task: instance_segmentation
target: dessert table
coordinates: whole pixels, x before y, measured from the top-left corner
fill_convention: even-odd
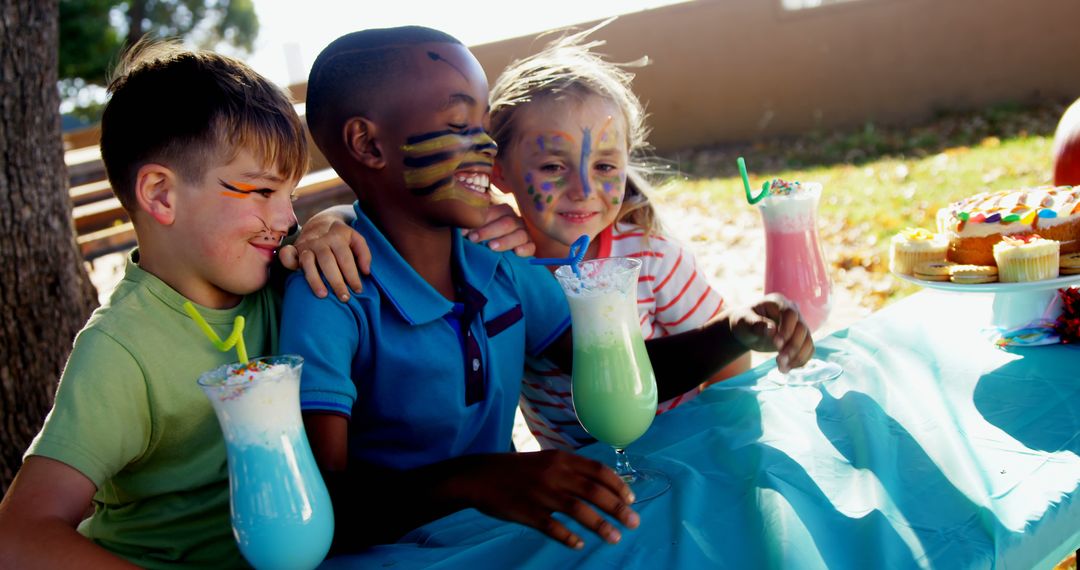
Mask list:
[[[531,529],[464,510],[415,530],[396,543],[325,561],[326,568],[754,568],[862,569],[867,568],[1049,568],[1080,546],[1080,347],[1072,344],[1000,349],[981,335],[992,303],[991,295],[921,291],[819,341],[817,356],[844,366],[842,377],[818,387],[776,387],[763,381],[774,360],[706,390],[693,401],[659,417],[629,452],[673,478],[670,492],[635,506],[643,521],[637,530],[624,530],[621,544],[608,545],[571,523],[587,543],[582,551],[569,550]],[[611,448],[593,444],[581,453],[611,463]]]

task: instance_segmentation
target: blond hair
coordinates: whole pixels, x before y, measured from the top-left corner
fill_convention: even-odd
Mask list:
[[[499,75],[491,90],[491,135],[502,150],[508,150],[517,138],[517,113],[529,103],[545,100],[555,100],[568,95],[583,100],[591,95],[605,99],[620,109],[627,127],[627,144],[630,160],[627,169],[626,192],[615,223],[631,223],[644,229],[647,235],[660,233],[659,221],[647,195],[653,189],[646,175],[653,170],[646,162],[648,128],[645,124],[645,107],[630,87],[634,76],[627,68],[645,66],[648,62],[647,56],[633,62],[617,63],[608,61],[592,50],[606,43],[601,40],[585,41],[588,35],[611,22],[612,18],[586,30],[562,36],[551,42],[536,54],[513,62]]]

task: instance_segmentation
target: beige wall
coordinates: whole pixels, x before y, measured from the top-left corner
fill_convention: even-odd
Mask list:
[[[699,0],[623,16],[593,36],[608,42],[601,50],[617,61],[631,61],[647,54],[654,63],[637,71],[635,89],[648,106],[653,145],[661,152],[712,143],[876,122],[901,123],[922,119],[937,110],[964,110],[1001,102],[1023,101],[1035,95],[1073,99],[1080,95],[1080,0],[862,0],[794,12],[783,11],[778,0]],[[540,50],[545,40],[525,37],[471,47],[493,80],[508,62]],[[306,84],[289,87],[302,100]],[[315,166],[326,165],[316,151]]]
[[[1007,101],[1022,101],[1036,95],[1070,99],[1080,95],[1080,0],[864,0],[794,12],[783,11],[778,0],[701,0],[623,16],[593,36],[609,42],[602,50],[617,61],[630,61],[647,54],[654,62],[636,73],[635,89],[648,105],[653,143],[660,152],[705,144],[873,122],[898,123],[919,120],[940,109],[961,110]],[[509,61],[537,51],[545,40],[519,38],[472,47],[492,80]]]

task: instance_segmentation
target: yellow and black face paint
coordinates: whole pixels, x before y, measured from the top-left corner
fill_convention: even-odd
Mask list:
[[[427,133],[408,137],[402,148],[405,155],[404,162],[405,171],[404,176],[406,186],[414,196],[428,196],[435,200],[441,198],[454,187],[454,173],[474,166],[486,170],[492,167],[497,146],[487,133],[481,128],[460,131],[446,130]]]

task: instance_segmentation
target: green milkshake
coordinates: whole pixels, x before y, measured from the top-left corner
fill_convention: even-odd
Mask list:
[[[573,355],[572,396],[576,413],[581,424],[592,436],[619,449],[623,449],[644,434],[654,418],[657,402],[656,382],[640,330],[636,306],[636,286],[640,260],[627,258],[606,258],[582,263],[579,267],[581,275],[575,275],[569,267],[561,267],[555,272],[567,296],[571,312],[574,349]]]
[[[573,403],[580,422],[593,437],[617,448],[624,448],[644,434],[651,424],[657,407],[657,392],[652,370],[639,330],[636,339],[625,342],[592,343],[575,339],[572,392]],[[627,358],[627,352],[634,354],[633,358]]]
[[[657,404],[657,389],[654,374],[641,333],[637,311],[636,286],[642,261],[632,258],[601,258],[569,266],[560,266],[554,273],[568,299],[573,327],[573,345],[572,399],[579,422],[596,439],[612,446],[615,451],[615,473],[633,489],[636,503],[664,494],[671,484],[670,478],[656,469],[635,469],[630,464],[625,448],[645,433],[653,421]]]

